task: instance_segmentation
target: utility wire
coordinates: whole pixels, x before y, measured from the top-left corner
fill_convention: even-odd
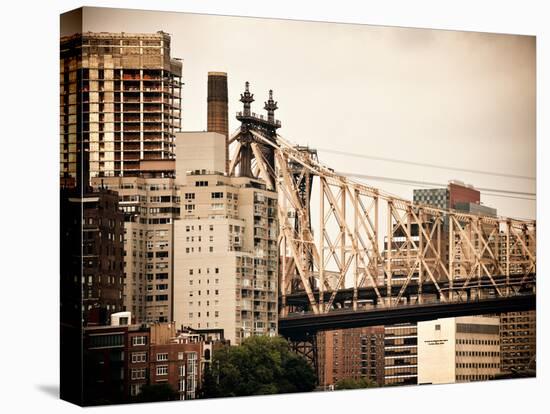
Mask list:
[[[497,176],[510,178],[514,178],[530,180],[535,180],[535,177],[529,176],[511,174],[480,170],[461,168],[441,165],[403,160],[381,157],[367,155],[323,148],[315,148],[319,151],[332,153],[342,155],[388,162],[399,163],[417,166],[464,172]]]
[[[433,186],[442,187],[446,187],[446,185],[438,183],[422,181],[410,180],[379,176],[374,176],[362,174],[345,172],[337,172],[341,175],[373,180],[380,181],[389,182],[406,185],[420,185],[426,187]],[[506,190],[489,188],[476,188],[481,192],[485,194],[494,196],[530,200],[535,201],[536,194],[534,193],[523,192]]]

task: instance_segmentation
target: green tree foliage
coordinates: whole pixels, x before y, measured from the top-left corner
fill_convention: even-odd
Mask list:
[[[314,371],[305,359],[290,351],[287,341],[279,337],[275,338],[255,336],[247,339],[240,346],[223,348],[214,353],[211,369],[205,372],[202,397],[206,398],[271,394],[312,391],[315,387],[316,377]]]
[[[136,397],[136,402],[151,402],[170,401],[178,399],[178,393],[168,384],[163,383],[161,384],[142,385],[141,391]]]
[[[366,378],[354,379],[350,378],[346,378],[338,381],[335,385],[335,389],[338,390],[348,389],[352,389],[371,388],[379,386],[375,381],[370,380]]]

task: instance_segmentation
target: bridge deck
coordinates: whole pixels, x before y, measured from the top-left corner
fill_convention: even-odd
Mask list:
[[[366,310],[355,311],[351,310],[338,310],[323,314],[296,314],[279,319],[279,333],[287,338],[295,340],[307,337],[323,330],[347,328],[417,322],[442,318],[475,315],[495,314],[496,313],[532,310],[536,309],[536,294],[531,294],[478,300],[468,302],[438,303],[407,305],[388,307],[378,307]]]

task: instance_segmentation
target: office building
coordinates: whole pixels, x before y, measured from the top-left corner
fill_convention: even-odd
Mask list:
[[[207,132],[177,134],[177,179],[181,200],[181,214],[174,227],[174,320],[180,325],[198,330],[205,329],[223,329],[225,338],[233,344],[239,344],[244,338],[254,335],[277,336],[277,278],[278,252],[277,193],[266,189],[264,181],[246,177],[229,177],[223,174],[225,166],[225,138],[222,134]]]
[[[480,192],[471,185],[467,185],[458,180],[451,180],[446,188],[418,189],[413,190],[413,202],[416,204],[423,204],[432,206],[443,209],[457,209],[457,204],[462,203],[467,203],[480,204]]]
[[[80,157],[87,157],[90,178],[99,177],[139,176],[144,172],[157,176],[174,176],[174,148],[175,132],[181,128],[181,62],[170,57],[170,36],[163,32],[145,34],[109,33],[94,33],[88,32],[61,37],[60,52],[60,166],[61,180],[69,187],[80,179]]]
[[[418,384],[436,384],[485,380],[494,378],[500,371],[500,350],[499,317],[472,316],[468,317],[448,318],[418,323]]]
[[[403,385],[416,384],[418,372],[417,343],[417,323],[407,323],[405,324],[388,325],[384,327],[384,385]]]

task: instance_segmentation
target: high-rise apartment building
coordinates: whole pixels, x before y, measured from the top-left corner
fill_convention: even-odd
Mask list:
[[[88,32],[61,37],[60,54],[60,168],[61,178],[66,186],[74,186],[76,181],[81,180],[82,168],[87,164],[89,177],[137,176],[147,174],[158,176],[174,176],[174,148],[175,132],[181,128],[181,62],[170,57],[170,35],[160,32],[147,34],[107,33],[94,33]]]
[[[277,193],[266,189],[265,183],[261,180],[245,177],[229,177],[223,174],[225,166],[225,137],[219,133],[179,133],[177,139],[177,178],[181,199],[181,214],[174,227],[174,319],[178,324],[196,329],[223,329],[225,338],[238,345],[244,338],[254,335],[277,336],[277,281],[278,249]]]
[[[62,189],[61,208],[63,212],[61,223],[61,250],[63,254],[61,262],[61,302],[63,315],[71,313],[70,304],[81,308],[81,320],[85,325],[102,325],[108,323],[110,313],[123,311],[123,215],[119,209],[119,196],[114,192],[102,188],[84,193]]]
[[[120,208],[124,214],[124,286],[123,301],[125,309],[132,312],[135,323],[150,322],[169,322],[173,320],[172,307],[173,241],[173,231],[174,219],[179,216],[179,193],[172,178],[117,177],[93,178],[92,185],[102,185],[118,193]]]
[[[358,379],[365,378],[377,383],[381,387],[384,383],[384,326],[368,327],[322,331],[317,334],[317,345],[319,385],[324,388],[333,386],[339,381],[345,379]]]
[[[492,379],[500,372],[500,345],[499,326],[500,322],[498,317],[469,316],[469,317],[448,318],[418,323],[418,384],[435,384],[461,382]]]

